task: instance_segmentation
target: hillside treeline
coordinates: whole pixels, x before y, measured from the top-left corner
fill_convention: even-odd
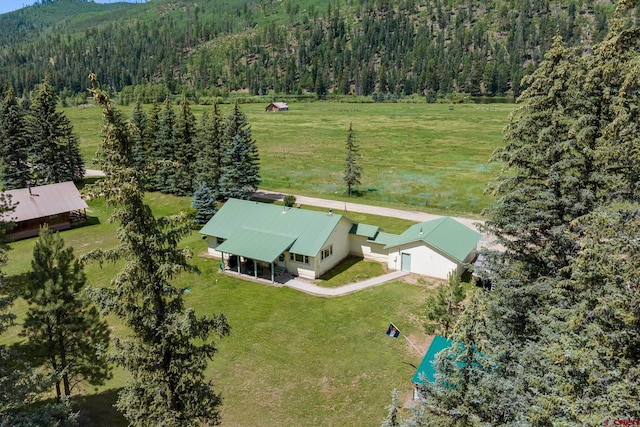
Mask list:
[[[59,0],[26,8],[0,17],[0,86],[12,85],[18,95],[24,95],[47,75],[54,86],[66,95],[85,93],[87,73],[95,72],[101,76],[106,88],[119,92],[143,84],[159,84],[167,87],[169,92],[203,96],[220,96],[235,91],[263,94],[273,92],[287,94],[313,93],[320,97],[330,93],[393,97],[418,94],[433,98],[440,94],[459,92],[491,96],[521,93],[520,79],[535,69],[557,33],[569,46],[588,45],[600,41],[607,30],[607,20],[613,9],[613,1],[496,0],[488,3],[478,0],[318,0],[302,3],[295,0],[242,0],[197,2],[190,0],[156,0],[142,4],[101,5],[74,0]]]

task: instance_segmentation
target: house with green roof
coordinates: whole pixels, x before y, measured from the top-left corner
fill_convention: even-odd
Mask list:
[[[277,274],[285,271],[304,278],[317,279],[351,254],[384,263],[390,270],[401,270],[446,280],[450,273],[460,274],[465,264],[473,261],[481,235],[452,218],[446,217],[414,225],[400,235],[385,233],[376,226],[356,223],[343,215],[280,206],[252,201],[229,199],[199,232],[207,239],[209,254],[224,261],[226,267],[242,272],[248,271],[257,276],[259,270],[267,270],[273,282]]]
[[[250,260],[248,268],[256,275],[259,267],[264,266],[270,270],[272,280],[277,272],[286,271],[300,277],[314,279],[319,277],[332,268],[349,255],[349,232],[354,223],[346,217],[330,212],[326,213],[244,200],[230,199],[223,206],[199,232],[207,237],[209,254],[226,261],[229,268],[238,268],[238,272],[242,272],[240,264]],[[234,265],[233,259],[239,260]]]

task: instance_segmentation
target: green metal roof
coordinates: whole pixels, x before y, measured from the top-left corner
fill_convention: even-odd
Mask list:
[[[426,383],[423,379],[425,376],[428,382],[435,382],[435,370],[433,365],[436,355],[445,349],[450,348],[453,342],[439,335],[435,335],[421,363],[415,373],[411,381],[416,384],[422,384]]]
[[[276,251],[283,247],[288,238],[293,239],[289,244],[288,251],[302,255],[313,256],[317,255],[343,216],[336,214],[332,214],[295,208],[286,208],[282,206],[237,199],[230,199],[224,205],[199,232],[202,234],[226,239],[225,244],[229,253],[254,258],[247,254],[229,250],[229,248],[257,253],[263,258],[268,258]],[[248,238],[257,231],[263,232],[262,238]],[[282,253],[286,248],[277,253]]]
[[[388,245],[391,244],[397,240],[399,236],[395,234],[388,233],[382,232],[378,232],[375,237],[371,239],[369,239],[369,241],[380,244],[384,245]]]
[[[454,219],[449,217],[443,217],[435,220],[425,222],[413,225],[394,240],[386,245],[385,248],[393,247],[417,241],[423,241],[453,258],[461,263],[473,249],[475,249],[482,236],[476,231],[460,223]]]
[[[294,243],[296,239],[294,236],[271,233],[261,231],[249,228],[242,228],[235,233],[232,238],[228,239],[218,246],[217,250],[221,252],[229,253],[269,263],[274,261]]]
[[[351,229],[349,233],[353,234],[366,237],[370,239],[374,238],[378,232],[379,228],[380,227],[372,225],[364,224],[354,224]]]

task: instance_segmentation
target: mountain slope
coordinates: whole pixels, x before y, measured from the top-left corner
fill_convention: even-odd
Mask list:
[[[569,45],[589,44],[599,41],[606,31],[606,20],[613,8],[613,1],[557,0],[496,0],[488,3],[480,0],[337,0],[260,0],[214,0],[203,2],[188,0],[153,0],[144,4],[120,4],[102,5],[76,0],[57,0],[0,17],[3,34],[0,38],[0,86],[14,85],[17,93],[26,93],[47,74],[58,89],[76,93],[84,91],[87,73],[96,72],[105,86],[120,92],[124,87],[146,84],[163,84],[175,93],[219,95],[234,91],[294,93],[313,92],[321,96],[329,93],[376,94],[380,99],[416,93],[430,97],[455,91],[486,95],[519,94],[521,77],[532,70],[550,45],[553,36],[559,32]]]

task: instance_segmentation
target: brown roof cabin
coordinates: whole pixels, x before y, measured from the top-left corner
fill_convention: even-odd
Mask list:
[[[266,112],[287,111],[288,111],[288,106],[286,103],[282,102],[273,102],[266,107]]]
[[[3,192],[6,196],[11,196],[9,203],[15,207],[14,211],[0,214],[0,221],[13,221],[17,225],[7,233],[10,240],[17,240],[38,235],[40,226],[47,224],[51,230],[64,230],[86,221],[86,211],[88,207],[72,181],[54,184],[13,190]]]

